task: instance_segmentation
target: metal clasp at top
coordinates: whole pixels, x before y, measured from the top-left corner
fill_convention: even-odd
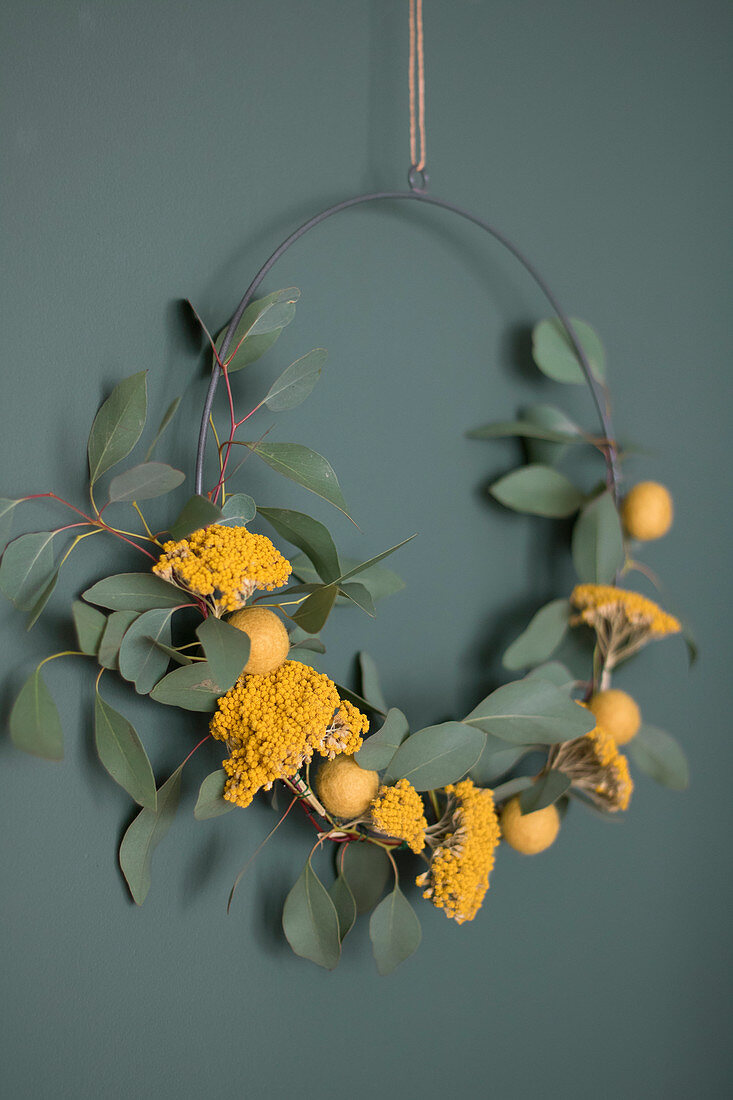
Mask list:
[[[429,176],[426,168],[419,168],[415,165],[411,165],[409,169],[407,179],[411,191],[422,194],[427,193],[429,182]]]

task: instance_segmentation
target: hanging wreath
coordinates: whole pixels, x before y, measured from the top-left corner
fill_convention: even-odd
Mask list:
[[[423,897],[458,923],[474,919],[484,900],[499,842],[533,855],[553,844],[571,797],[607,815],[627,809],[633,786],[624,745],[637,766],[668,786],[682,788],[688,777],[682,750],[669,735],[642,722],[637,702],[610,684],[613,670],[653,640],[681,632],[679,620],[619,582],[637,568],[635,543],[664,536],[672,522],[672,497],[662,485],[643,481],[618,499],[619,452],[612,434],[593,435],[552,405],[533,406],[519,419],[469,431],[473,438],[522,437],[530,460],[492,485],[491,495],[515,511],[575,520],[570,548],[580,584],[540,609],[503,655],[506,668],[527,674],[498,688],[458,719],[410,732],[406,715],[384,701],[374,661],[362,652],[360,694],[334,682],[311,663],[325,648],[319,636],[337,602],[373,616],[376,602],[402,586],[398,576],[380,563],[405,542],[358,563],[340,554],[326,525],[304,512],[256,505],[250,495],[231,490],[236,447],[349,515],[338,481],[328,459],[300,444],[236,437],[260,410],[291,410],[311,394],[327,356],[317,348],[290,364],[255,406],[240,416],[237,373],[268,351],[294,316],[299,292],[291,287],[252,301],[251,287],[228,329],[210,342],[214,358],[197,464],[197,482],[201,480],[207,432],[216,444],[217,472],[213,488],[195,493],[165,531],[153,532],[140,505],[178,489],[185,475],[152,456],[179,403],[170,405],[142,462],[106,478],[138,445],[147,417],[146,373],[119,382],[94,418],[88,442],[89,504],[83,508],[47,492],[0,503],[7,531],[17,505],[40,497],[70,510],[71,521],[48,531],[22,534],[7,545],[0,566],[0,589],[35,623],[52,594],[62,565],[81,541],[101,533],[126,543],[136,570],[96,580],[71,607],[78,647],[45,657],[24,685],[10,713],[10,736],[18,748],[53,761],[64,756],[60,717],[41,673],[46,662],[65,657],[90,658],[99,665],[95,686],[95,743],[102,766],[141,808],[123,837],[118,858],[133,899],[142,905],[150,887],[152,853],[169,829],[178,806],[183,766],[211,738],[221,744],[222,765],[203,781],[193,812],[199,821],[247,806],[262,792],[285,790],[289,801],[277,824],[298,804],[317,835],[304,869],[285,901],[282,928],[294,952],[330,969],[338,963],[344,938],[359,914],[371,911],[369,928],[378,970],[386,974],[413,952],[421,939],[419,918],[398,883],[401,852],[415,853],[426,865],[415,879]],[[201,737],[175,771],[159,786],[142,742],[132,724],[104,698],[104,676],[118,676],[157,704],[201,713]],[[534,330],[533,355],[539,369],[560,383],[589,382],[606,428],[610,425],[602,346],[590,326],[564,319],[542,321]],[[600,452],[606,462],[607,482],[587,494],[555,467],[569,446]],[[552,657],[568,629],[586,633],[593,642],[589,671],[579,677]],[[226,430],[217,429],[210,409],[217,378],[225,383],[228,411]],[[328,888],[314,869],[314,857],[333,845],[336,873]],[[282,553],[268,536],[250,528],[259,523],[300,554]],[[418,191],[404,195],[443,205]]]

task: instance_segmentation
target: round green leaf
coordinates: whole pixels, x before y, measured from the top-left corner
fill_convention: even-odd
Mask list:
[[[378,971],[382,975],[389,974],[402,962],[415,952],[421,941],[421,929],[419,921],[412,907],[396,884],[394,889],[377,907],[371,917],[369,930]]]
[[[584,507],[575,523],[572,538],[572,557],[580,582],[611,584],[624,563],[625,557],[624,541],[619,514],[610,491],[606,490]]]
[[[577,353],[563,324],[558,318],[541,321],[533,330],[533,357],[540,370],[549,377],[558,382],[580,384],[586,381]],[[591,326],[580,320],[571,317],[570,322],[588,361],[593,376],[602,384],[605,380],[605,353],[599,337]]]
[[[341,946],[337,911],[328,893],[313,870],[309,859],[301,875],[286,898],[282,920],[283,929],[290,945],[296,954],[330,970],[335,968],[340,958]]]
[[[568,599],[559,599],[550,602],[536,613],[523,633],[508,647],[503,657],[503,663],[506,668],[514,670],[538,664],[551,655],[559,645],[568,629],[570,606]]]
[[[119,853],[119,862],[135,903],[142,906],[150,887],[152,856],[155,849],[169,830],[179,804],[182,764],[158,790],[156,809],[143,808],[131,823],[122,840]]]
[[[150,693],[151,698],[163,704],[197,712],[209,712],[216,709],[217,700],[221,692],[212,670],[207,661],[197,661],[192,664],[176,669],[163,677]]]
[[[31,533],[19,536],[9,544],[4,553],[0,565],[0,588],[19,610],[31,610],[54,577],[55,569],[53,547],[53,540],[59,531]]]
[[[689,767],[684,753],[678,742],[669,734],[662,730],[644,723],[628,746],[629,753],[636,766],[660,784],[675,790],[685,790],[689,784]]]
[[[251,496],[241,493],[238,493],[228,496],[225,503],[222,507],[222,513],[225,520],[230,523],[236,521],[246,525],[255,517],[257,510],[255,502]]]
[[[380,771],[387,768],[395,754],[409,733],[409,727],[405,715],[398,708],[392,708],[388,710],[383,726],[363,742],[362,748],[352,757],[358,765],[364,769]]]
[[[82,593],[83,599],[90,603],[113,610],[124,610],[141,612],[157,608],[173,608],[187,602],[186,595],[179,589],[151,573],[124,573],[104,578]]]
[[[118,663],[120,673],[125,679],[134,683],[138,694],[148,694],[165,673],[169,663],[169,656],[161,646],[169,646],[171,642],[171,620],[176,608],[150,610],[140,615],[129,627],[124,634],[119,648]]]
[[[591,713],[569,698],[566,692],[547,681],[534,677],[506,684],[487,696],[463,721],[513,744],[549,744],[563,742],[586,734],[594,727],[595,721]]]
[[[227,776],[223,769],[218,769],[207,776],[202,782],[194,809],[194,817],[198,820],[204,820],[216,817],[227,813],[235,808],[234,804],[224,799],[223,795]]]
[[[21,690],[11,711],[9,722],[11,739],[14,745],[25,752],[55,761],[63,759],[63,735],[57,708],[42,678],[40,669],[36,669]]]
[[[113,478],[110,483],[109,494],[109,503],[139,501],[153,499],[166,494],[179,486],[185,479],[185,474],[164,463],[154,462],[146,462],[122,473]]]
[[[458,722],[447,722],[420,730],[408,737],[398,749],[391,761],[384,782],[390,784],[401,778],[406,778],[419,792],[442,787],[463,777],[477,762],[484,748],[485,738],[481,730]]]
[[[203,528],[221,520],[223,516],[222,510],[205,497],[196,495],[189,499],[177,519],[169,529],[170,538],[177,541],[183,539],[196,530]]]
[[[95,743],[100,761],[110,775],[139,805],[155,810],[157,798],[155,780],[149,760],[136,731],[127,719],[111,707],[97,691],[95,702]]]
[[[215,617],[210,616],[198,626],[196,633],[202,645],[214,679],[222,692],[228,691],[233,685],[242,673],[249,659],[250,651],[250,638],[246,633]]]
[[[550,517],[566,517],[577,511],[584,499],[583,495],[569,479],[551,467],[538,464],[531,464],[520,468],[501,478],[490,486],[490,493],[504,505],[516,511]]]
[[[383,848],[367,841],[354,841],[346,844],[340,854],[341,872],[346,879],[355,900],[357,912],[361,914],[371,910],[383,894],[390,872],[389,858]]]
[[[140,438],[147,414],[146,371],[141,371],[119,383],[99,410],[94,420],[88,442],[88,456],[91,484],[93,485],[103,473],[127,456]]]

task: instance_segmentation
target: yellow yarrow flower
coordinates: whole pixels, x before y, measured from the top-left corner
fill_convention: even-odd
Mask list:
[[[564,772],[571,780],[573,786],[582,791],[601,809],[611,812],[617,812],[628,808],[633,788],[633,782],[630,775],[627,758],[619,751],[612,736],[600,726],[596,727],[584,736],[559,745],[552,750],[548,762],[553,769]]]
[[[162,555],[152,569],[156,575],[208,601],[217,616],[240,609],[256,589],[271,591],[286,584],[291,572],[291,565],[278,551],[268,537],[248,531],[245,526],[231,527],[220,524],[213,524],[194,532],[185,539],[164,543]]]
[[[637,593],[608,585],[580,584],[571,593],[571,603],[581,612],[571,620],[571,624],[585,623],[595,630],[599,649],[603,664],[604,676],[601,687],[606,688],[610,681],[610,672],[619,664],[630,657],[652,639],[680,632],[682,628],[678,620],[665,612],[652,601]]]
[[[377,829],[388,836],[405,841],[414,853],[419,853],[425,847],[427,823],[422,799],[410,782],[403,778],[391,786],[381,786],[377,795],[370,804],[370,811],[372,820]]]
[[[416,884],[427,887],[422,896],[428,898],[459,924],[473,919],[480,908],[489,885],[489,875],[494,865],[496,848],[500,839],[500,830],[491,790],[474,787],[472,780],[466,779],[456,784],[447,786],[444,790],[449,797],[448,816],[448,830],[441,839],[433,838],[430,843],[437,843],[428,871],[417,877]]]
[[[351,755],[361,747],[363,734],[368,730],[368,720],[349,701],[342,701],[334,684],[327,676],[300,662],[288,661],[267,676],[242,676],[233,687],[219,699],[209,727],[213,737],[227,743],[231,755],[222,763],[227,776],[224,798],[240,806],[248,806],[259,788],[270,789],[275,780],[293,777],[303,765],[311,760],[314,752],[330,759],[341,753]]]

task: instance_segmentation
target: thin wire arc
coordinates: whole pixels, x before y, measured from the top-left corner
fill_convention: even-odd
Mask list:
[[[276,262],[292,245],[313,228],[332,216],[344,210],[370,202],[386,200],[412,200],[452,212],[485,231],[516,258],[545,296],[564,328],[580,363],[587,384],[591,392],[607,446],[604,451],[609,477],[609,486],[616,501],[619,494],[620,476],[618,466],[618,452],[605,389],[596,379],[572,323],[547,283],[524,253],[503,233],[479,217],[447,201],[431,196],[420,190],[367,193],[344,200],[331,206],[310,218],[284,240],[261,267],[245,292],[225,332],[219,354],[222,361],[226,359],[236,329],[255,292]],[[200,496],[203,492],[203,471],[208,431],[208,422],[222,369],[215,362],[204,404],[199,434],[195,470],[195,492]]]

